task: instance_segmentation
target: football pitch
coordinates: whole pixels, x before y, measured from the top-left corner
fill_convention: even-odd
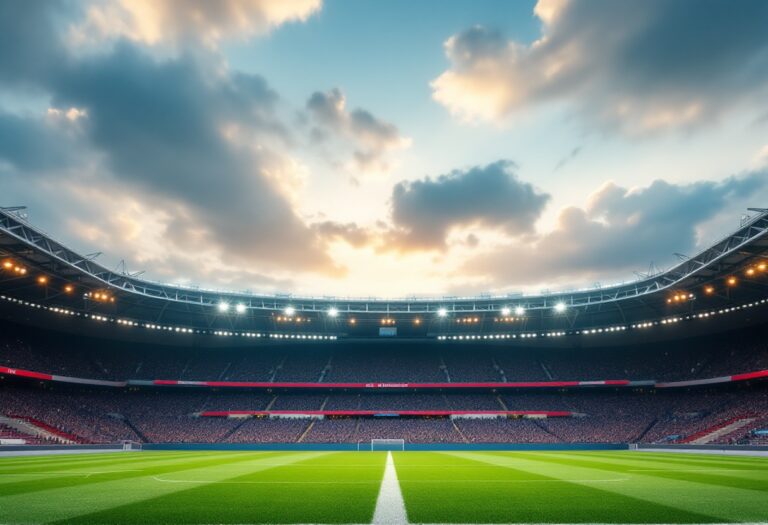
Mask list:
[[[305,523],[483,523],[723,523],[768,521],[768,458],[758,457],[630,452],[397,452],[382,452],[145,452],[0,458],[0,523],[122,524]]]

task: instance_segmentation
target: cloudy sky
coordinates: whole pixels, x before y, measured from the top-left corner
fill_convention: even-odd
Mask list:
[[[30,222],[82,252],[104,251],[99,261],[114,268],[123,258],[129,271],[146,270],[148,279],[228,289],[326,295],[387,296],[533,292],[631,280],[637,273],[674,264],[674,253],[692,254],[736,228],[747,207],[768,207],[768,2],[761,0],[587,0],[492,1],[192,0],[14,1],[0,1],[0,206],[27,205]]]

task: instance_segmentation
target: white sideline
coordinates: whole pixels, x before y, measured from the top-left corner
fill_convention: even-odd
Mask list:
[[[388,452],[384,474],[378,496],[372,523],[376,525],[404,525],[408,524],[407,514],[393,459],[391,452]]]

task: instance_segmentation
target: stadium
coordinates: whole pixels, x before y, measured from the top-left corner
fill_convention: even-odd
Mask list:
[[[766,0],[443,0],[0,0],[0,525],[301,525],[768,524],[768,31]]]
[[[350,461],[350,484],[360,483],[361,508],[325,520],[369,521],[384,461],[375,451],[408,451],[395,464],[418,480],[401,482],[409,516],[420,522],[490,520],[494,517],[432,507],[424,500],[431,475],[443,476],[438,460],[413,451],[444,451],[460,456],[445,469],[463,473],[474,463],[485,477],[483,462],[511,461],[493,451],[524,450],[528,461],[541,461],[552,468],[605,469],[613,473],[637,470],[647,459],[608,463],[605,455],[628,449],[726,451],[747,453],[765,450],[768,426],[768,351],[765,344],[768,277],[768,211],[759,210],[730,236],[667,271],[628,284],[552,295],[391,301],[236,294],[167,286],[109,270],[57,242],[24,220],[18,210],[3,210],[0,225],[2,340],[2,451],[142,450],[142,454],[191,454],[181,470],[255,459],[205,455],[216,451],[260,451],[287,467],[284,475],[338,476],[330,451],[375,452]],[[758,478],[738,478],[739,471],[753,472],[747,459],[672,459],[653,455],[659,476],[703,481],[753,490]],[[34,477],[3,486],[13,493],[26,483],[52,485],[122,479],[129,471],[101,459],[72,460],[61,466],[44,466],[62,477]],[[154,479],[186,481],[161,455]],[[744,507],[738,516],[757,522],[765,516],[763,506]],[[287,521],[320,521],[309,506]],[[133,522],[140,507],[128,507],[114,520]],[[172,506],[158,508],[154,519],[171,519]],[[679,519],[655,509],[647,520]],[[23,462],[6,460],[7,470],[21,473]],[[570,452],[568,456],[535,456],[557,450]],[[114,519],[113,515],[94,513],[89,519]],[[456,498],[455,487],[447,487],[446,498]],[[435,474],[419,470],[423,461]],[[265,514],[267,521],[287,518]],[[262,497],[276,497],[264,488]]]

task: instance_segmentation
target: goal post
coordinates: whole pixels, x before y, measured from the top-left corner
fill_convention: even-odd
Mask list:
[[[371,439],[370,448],[371,451],[405,451],[405,439]]]
[[[128,440],[122,440],[121,443],[123,451],[142,451],[142,443]]]

